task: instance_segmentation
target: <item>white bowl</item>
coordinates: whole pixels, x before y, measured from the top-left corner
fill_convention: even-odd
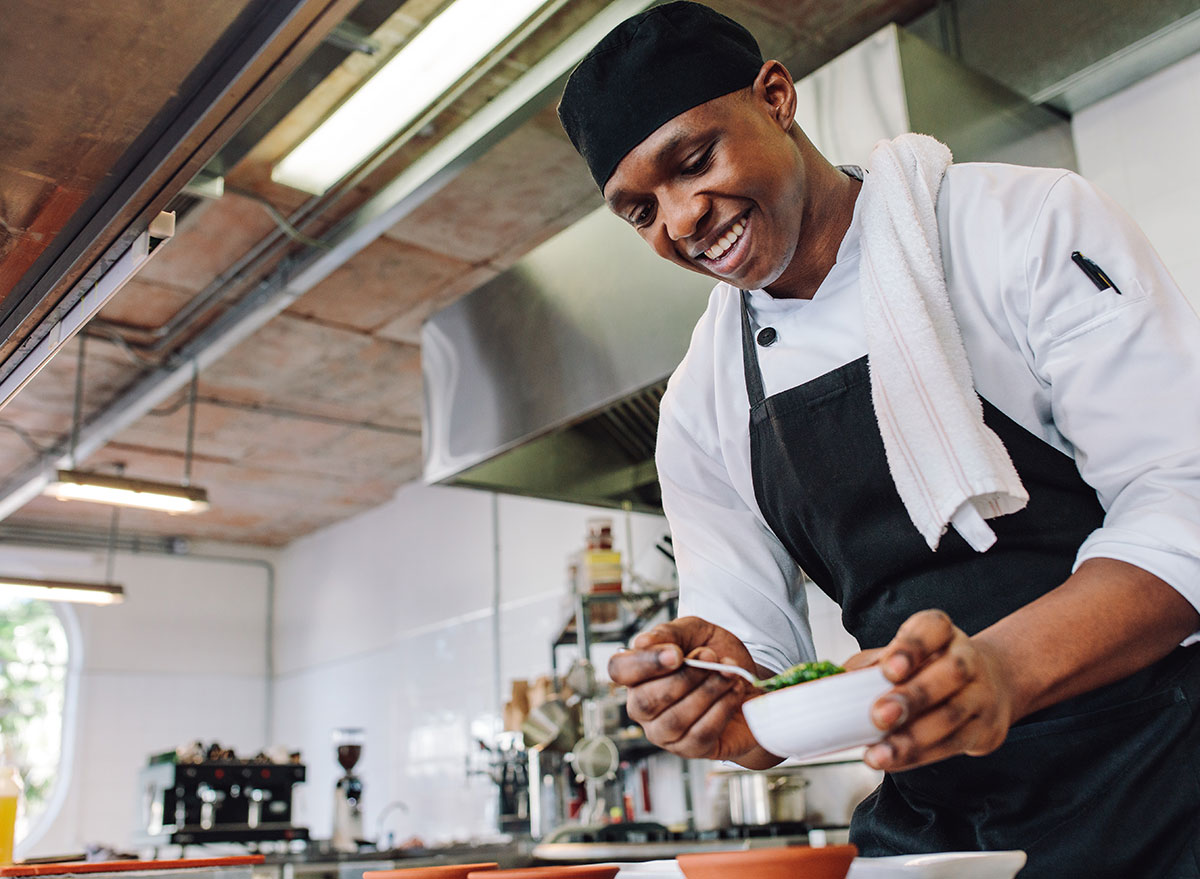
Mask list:
[[[1019,850],[992,852],[953,852],[918,855],[907,855],[873,858],[856,858],[845,879],[1013,879],[1026,863],[1026,852]]]
[[[847,748],[872,744],[880,740],[884,734],[871,722],[870,709],[875,700],[894,687],[877,665],[787,687],[749,700],[743,706],[743,714],[752,733],[762,747],[778,756],[807,759]]]

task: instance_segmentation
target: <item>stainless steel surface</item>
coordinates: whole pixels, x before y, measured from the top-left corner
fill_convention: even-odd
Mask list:
[[[425,396],[425,479],[614,506],[627,499],[638,509],[655,509],[658,501],[641,490],[656,480],[651,459],[658,398],[640,393],[666,379],[686,350],[692,327],[704,308],[712,280],[679,269],[653,254],[623,222],[602,208],[530,253],[507,272],[429,318],[422,331]],[[624,446],[615,437],[633,438]]]
[[[713,813],[711,819],[714,826],[752,825],[774,821],[801,820],[813,827],[848,828],[855,807],[880,784],[884,773],[867,766],[861,759],[860,749],[827,759],[801,764],[788,762],[770,770],[758,772],[737,769],[719,771],[713,775],[715,787],[712,798]],[[802,785],[803,813],[798,812],[796,803],[778,806],[770,800],[770,783],[781,778],[789,778]],[[763,822],[760,816],[768,808],[771,820]],[[783,798],[795,796],[789,792]]]
[[[620,764],[620,756],[615,743],[608,736],[588,736],[580,740],[568,756],[578,775],[590,781],[609,781],[615,778]]]
[[[639,861],[673,857],[681,853],[698,852],[735,851],[807,844],[809,840],[806,834],[789,836],[757,837],[743,839],[725,839],[632,843],[540,843],[532,848],[532,857],[542,861],[568,862]],[[826,830],[826,844],[841,844],[848,841],[848,831]]]
[[[179,869],[151,869],[132,871],[70,873],[54,874],[58,876],[83,876],[89,879],[105,879],[105,877],[147,879],[180,879],[181,875],[186,875],[187,879],[253,879],[253,873],[256,868],[251,865],[246,866],[208,867],[189,869],[184,873]]]
[[[522,731],[526,747],[566,752],[579,740],[580,734],[578,722],[564,702],[556,697],[530,709],[522,725]]]
[[[956,0],[952,3],[963,63],[1009,86],[1038,104],[1048,103],[1067,112],[1076,111],[1139,80],[1200,49],[1200,2],[1189,0],[1058,0],[1049,4],[1035,0],[1011,0],[1002,4],[987,0]],[[938,17],[932,13],[912,26],[928,39],[937,40]]]
[[[253,877],[235,876],[229,879],[361,879],[363,872],[458,864],[496,862],[503,868],[529,867],[533,861],[530,841],[515,839],[507,842],[463,844],[411,851],[396,851],[337,856],[321,852],[304,852],[267,855],[266,863],[254,867]]]
[[[910,130],[933,135],[951,147],[956,161],[1005,161],[1028,165],[1073,168],[1077,165],[1068,122],[1059,115],[1033,104],[1000,84],[973,71],[897,25],[889,25],[798,82],[797,122],[826,158],[838,164],[864,164],[875,142]]]
[[[138,236],[79,299],[56,323],[49,327],[44,337],[24,354],[0,382],[0,409],[31,380],[100,309],[149,260],[153,253],[170,235],[152,240],[151,232],[147,231]]]
[[[425,480],[612,507],[627,501],[640,510],[661,508],[653,462],[653,440],[663,382],[682,358],[713,281],[662,261],[622,222],[602,208],[530,253],[508,271],[428,319],[423,330]],[[838,163],[863,163],[876,141],[913,129],[937,136],[950,145],[958,160],[999,160],[1074,168],[1075,158],[1068,125],[1061,118],[968,69],[892,24],[798,83],[798,123],[827,157]]]
[[[807,816],[805,790],[808,783],[803,774],[746,771],[728,775],[730,820],[733,825],[767,825],[778,822],[803,822]]]

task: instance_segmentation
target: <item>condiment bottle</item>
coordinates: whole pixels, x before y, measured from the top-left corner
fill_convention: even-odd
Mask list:
[[[16,768],[11,766],[0,766],[0,865],[9,865],[13,863],[16,818],[23,789],[22,780]]]
[[[582,556],[582,569],[588,590],[592,593],[621,593],[622,587],[621,554],[613,548],[612,519],[607,517],[598,517],[587,520],[587,547]],[[619,607],[615,602],[594,603],[591,608],[591,622],[596,623],[614,622],[619,616]]]

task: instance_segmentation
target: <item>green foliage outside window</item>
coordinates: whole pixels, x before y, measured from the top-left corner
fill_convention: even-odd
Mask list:
[[[63,725],[67,672],[67,638],[62,622],[49,603],[35,600],[0,600],[0,737],[5,761],[19,768],[25,787],[25,803],[16,834],[18,842],[47,807],[56,781],[62,753]]]

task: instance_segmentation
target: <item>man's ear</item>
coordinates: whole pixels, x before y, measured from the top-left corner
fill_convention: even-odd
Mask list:
[[[790,130],[795,118],[797,98],[794,82],[790,73],[782,63],[776,60],[769,60],[764,63],[751,87],[751,93],[756,102],[763,106],[778,126],[785,132]]]

